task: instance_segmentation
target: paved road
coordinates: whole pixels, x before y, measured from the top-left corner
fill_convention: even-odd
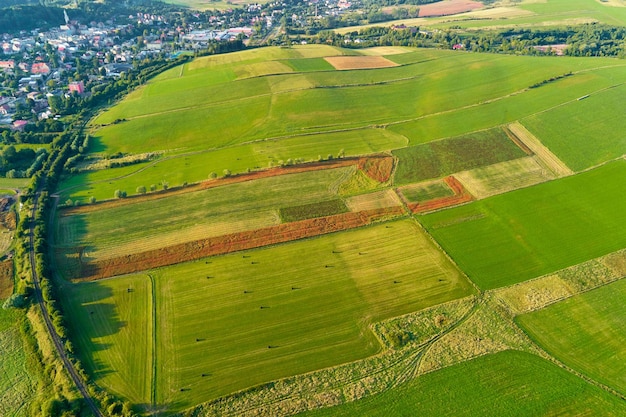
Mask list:
[[[31,220],[29,234],[30,243],[29,254],[36,299],[41,309],[45,324],[59,356],[71,378],[83,397],[86,403],[96,417],[104,417],[96,405],[89,393],[85,382],[78,374],[75,367],[70,361],[66,353],[62,342],[54,327],[42,296],[40,284],[36,269],[34,242],[35,215],[39,201],[40,194],[37,192],[34,198],[32,214],[33,220]]]

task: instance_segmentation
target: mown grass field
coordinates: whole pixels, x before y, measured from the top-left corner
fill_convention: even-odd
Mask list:
[[[62,303],[66,315],[72,317],[69,328],[73,335],[76,351],[80,353],[83,365],[97,383],[141,406],[151,403],[153,359],[153,327],[152,288],[150,278],[146,275],[135,275],[98,282],[65,286],[63,292]]]
[[[419,217],[422,223],[468,276],[483,289],[490,289],[508,285],[535,277],[615,251],[626,246],[626,233],[621,225],[626,221],[626,189],[622,180],[626,174],[626,161],[620,160],[588,172],[482,200],[460,207]]]
[[[154,277],[156,300],[156,402],[180,409],[245,388],[280,378],[366,357],[379,351],[381,347],[368,327],[371,323],[468,295],[474,291],[472,286],[423,233],[413,220],[409,219],[254,251],[222,256],[160,269],[148,273]],[[145,387],[151,371],[146,368],[150,350],[148,280],[145,275],[81,284],[67,294],[66,303],[77,320],[75,326],[84,330],[76,335],[97,382],[141,402],[145,402]]]
[[[626,294],[626,280],[622,279],[616,282],[558,303],[541,310],[520,316],[516,318],[523,328],[546,350],[569,366],[623,394],[626,393],[626,382],[623,377],[626,370],[626,314],[623,308],[623,301]]]
[[[366,415],[371,416],[413,416],[417,415],[438,416],[516,416],[596,415],[619,416],[626,412],[623,401],[539,357],[518,351],[506,351],[485,356],[422,376],[406,384],[368,398],[341,406],[299,414],[306,417]]]

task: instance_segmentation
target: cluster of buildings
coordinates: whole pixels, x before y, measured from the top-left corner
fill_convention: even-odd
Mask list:
[[[230,41],[241,37],[248,38],[252,37],[252,28],[238,27],[222,30],[204,30],[191,27],[171,27],[163,16],[145,13],[128,16],[128,23],[121,25],[111,21],[95,22],[85,25],[71,20],[64,11],[65,23],[45,32],[37,30],[21,33],[18,38],[0,34],[0,82],[0,126],[9,125],[21,130],[28,121],[15,119],[19,105],[28,105],[33,115],[41,119],[55,116],[48,105],[50,97],[55,96],[63,98],[74,94],[79,95],[89,94],[86,84],[90,87],[108,82],[133,68],[133,62],[166,53],[177,55],[182,51],[206,48],[210,41]],[[150,28],[137,36],[137,27]]]

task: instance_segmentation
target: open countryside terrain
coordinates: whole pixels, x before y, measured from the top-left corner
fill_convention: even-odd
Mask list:
[[[164,415],[185,410],[202,415],[287,415],[344,403],[319,413],[371,414],[390,409],[399,416],[415,411],[447,415],[476,414],[497,397],[506,398],[496,415],[542,415],[574,413],[584,407],[593,414],[620,414],[619,391],[610,373],[592,371],[589,364],[577,365],[548,339],[538,340],[523,314],[507,306],[503,292],[531,297],[556,280],[549,274],[558,273],[576,277],[548,292],[545,312],[562,305],[566,316],[573,301],[604,289],[576,295],[609,282],[585,276],[587,261],[607,257],[619,262],[626,240],[625,162],[626,144],[621,141],[618,92],[625,81],[624,61],[610,58],[527,57],[402,48],[349,50],[320,45],[261,49],[197,59],[162,74],[92,121],[90,158],[59,186],[52,248],[73,340],[89,374],[98,385],[131,402],[143,413]],[[556,126],[585,126],[596,112],[606,111],[599,134],[587,126],[597,151],[585,151],[581,132],[571,147],[561,146]],[[611,308],[597,314],[610,330],[619,332],[619,312]],[[335,69],[322,58],[348,56],[360,69]],[[396,66],[379,68],[380,60],[368,64],[367,56],[381,56]],[[615,267],[609,278],[620,286],[625,269]],[[117,159],[124,167],[101,169]],[[478,374],[483,384],[475,385],[469,376]],[[534,89],[530,86],[571,73]]]

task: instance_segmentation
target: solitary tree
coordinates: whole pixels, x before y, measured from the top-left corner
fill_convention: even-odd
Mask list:
[[[145,194],[146,192],[146,187],[144,186],[138,186],[136,190],[137,194]]]
[[[216,179],[217,177],[217,173],[213,172],[212,171],[209,175],[209,178],[212,179]]]
[[[231,175],[231,171],[228,169],[224,169],[223,171],[224,177],[229,177]]]

